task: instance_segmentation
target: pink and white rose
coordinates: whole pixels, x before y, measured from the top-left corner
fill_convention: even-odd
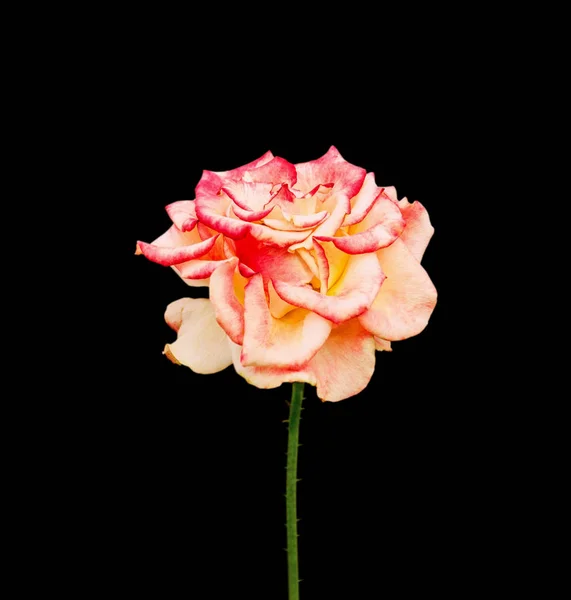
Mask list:
[[[425,328],[436,303],[437,293],[420,261],[434,231],[425,208],[418,202],[398,201],[394,187],[377,187],[374,175],[345,161],[334,146],[320,159],[294,165],[268,152],[254,162],[227,172],[205,171],[196,188],[196,200],[176,202],[165,207],[174,225],[151,244],[138,241],[137,250],[153,262],[172,267],[189,286],[209,286],[210,299],[183,298],[169,305],[164,318],[178,334],[177,340],[164,348],[168,358],[199,373],[215,373],[233,364],[237,372],[257,388],[274,388],[285,382],[306,382],[315,386],[321,400],[338,401],[356,394],[365,388],[374,372],[375,350],[391,350],[391,342],[414,336]]]

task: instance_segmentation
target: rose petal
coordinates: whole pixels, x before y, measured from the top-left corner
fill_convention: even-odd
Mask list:
[[[182,298],[178,300],[173,302],[168,305],[164,315],[166,323],[175,331],[178,332],[182,323],[183,317],[183,309],[188,305],[189,298]]]
[[[237,373],[243,377],[250,384],[262,389],[267,389],[279,387],[282,383],[293,382],[305,382],[315,386],[317,382],[315,374],[306,368],[294,369],[271,367],[262,367],[244,366],[241,361],[242,347],[230,341],[231,350],[234,367]]]
[[[243,344],[244,322],[244,309],[238,300],[236,296],[234,284],[234,276],[239,259],[235,258],[218,267],[212,274],[210,278],[210,298],[215,312],[216,320],[231,340],[238,344]]]
[[[295,196],[290,190],[288,184],[281,184],[272,197],[272,205],[278,206],[285,210],[292,210],[294,204]]]
[[[402,214],[406,222],[406,226],[400,238],[406,245],[415,258],[420,262],[428,244],[434,232],[434,228],[431,224],[428,213],[421,203],[416,201],[411,204],[404,197],[398,204]]]
[[[328,291],[328,295],[321,294],[308,286],[293,285],[284,281],[274,280],[274,287],[279,296],[285,301],[299,307],[308,309],[336,323],[341,323],[357,316],[366,311],[377,296],[384,278],[379,262],[375,254],[352,255],[348,261],[346,269],[336,284]]]
[[[354,319],[335,328],[322,348],[314,357],[306,368],[314,373],[317,384],[317,396],[324,401],[339,401],[355,395],[362,391],[368,384],[373,374],[375,365],[375,344],[372,336]]]
[[[197,299],[184,298],[168,306],[164,316],[171,327],[175,324],[178,328],[178,336],[175,342],[165,346],[164,354],[173,362],[187,366],[197,373],[206,374],[215,373],[221,371],[232,363],[231,351],[227,337],[216,321],[213,308],[209,300],[201,298]]]
[[[159,246],[138,241],[137,246],[140,251],[145,257],[153,262],[166,266],[171,266],[180,264],[187,261],[201,257],[208,253],[213,247],[218,237],[212,237],[202,242],[190,245],[172,248]]]
[[[197,225],[197,230],[200,237],[203,241],[211,238],[219,234],[203,223],[199,221]]]
[[[296,368],[306,363],[323,345],[331,330],[332,324],[327,320],[312,312],[299,309],[290,312],[281,319],[276,319],[271,315],[267,302],[261,274],[255,274],[245,288],[245,326],[241,361],[243,365]]]
[[[223,264],[234,259],[232,258],[224,260],[192,260],[181,264],[174,267],[183,279],[190,279],[195,280],[209,278],[216,269]]]
[[[363,184],[366,174],[365,170],[344,160],[336,148],[332,145],[327,153],[319,159],[295,165],[297,173],[297,189],[303,190],[307,192],[320,185],[335,184],[330,193],[343,193],[350,198],[357,194]]]
[[[319,195],[321,196],[320,200],[322,203],[329,194],[331,190],[334,186],[334,183],[328,183],[326,184],[321,184],[316,186],[305,195],[306,197],[310,196]]]
[[[392,343],[388,341],[383,339],[376,336],[374,336],[375,348],[378,351],[392,351],[391,344]]]
[[[166,210],[169,216],[178,229],[183,232],[190,231],[196,226],[197,220],[194,201],[177,201],[166,206]]]
[[[221,177],[225,173],[218,173],[207,170],[204,170],[200,179],[195,189],[195,195],[216,196],[223,185],[223,180]],[[195,209],[198,208],[198,204],[195,199]]]
[[[332,236],[336,233],[341,226],[346,214],[350,211],[350,201],[348,196],[342,194],[336,197],[336,203],[329,217],[314,229],[312,236],[308,237],[302,242],[295,244],[290,247],[290,251],[294,251],[302,247],[308,250],[312,248],[313,244],[313,236],[325,237]]]
[[[241,275],[245,278],[249,278],[256,274],[256,271],[255,271],[243,263],[241,261],[239,264],[239,271]]]
[[[311,234],[311,230],[289,231],[283,231],[271,228],[264,225],[254,223],[248,224],[250,227],[249,232],[251,236],[259,241],[278,248],[287,248],[304,240]]]
[[[153,241],[152,245],[161,247],[172,248],[177,248],[199,243],[203,241],[200,237],[196,228],[188,232],[182,232],[173,224],[167,231]]]
[[[319,279],[320,273],[318,265],[315,256],[309,251],[303,248],[301,248],[294,254],[298,255],[302,259],[316,279]]]
[[[223,250],[224,258],[230,258],[236,256],[236,251],[235,244],[234,240],[229,238],[223,237]]]
[[[249,211],[260,212],[269,201],[271,197],[270,193],[273,187],[271,183],[262,183],[240,181],[236,182],[228,182],[220,189],[229,196],[236,205],[244,211]]]
[[[343,273],[344,273],[347,266],[350,255],[340,250],[333,243],[324,243],[318,241],[314,243],[314,253],[318,243],[324,251],[327,260],[329,273],[328,276],[328,289],[335,285]]]
[[[375,182],[375,178],[373,173],[368,173],[365,178],[363,185],[358,194],[351,199],[352,208],[350,214],[346,215],[342,224],[343,227],[353,225],[363,220],[374,205],[374,203],[382,189],[377,186]]]
[[[330,268],[326,253],[322,245],[314,240],[313,248],[318,269],[318,278],[320,282],[320,294],[326,294],[329,289]]]
[[[303,228],[314,227],[318,225],[324,221],[329,215],[328,211],[324,211],[326,210],[310,215],[304,215],[290,214],[286,211],[283,210],[284,218],[298,228]]]
[[[260,211],[243,210],[243,209],[237,206],[233,206],[232,211],[238,218],[244,221],[251,222],[264,220],[274,208],[273,205],[267,208]]]
[[[392,245],[377,252],[378,259],[387,278],[369,309],[359,317],[361,324],[371,333],[386,340],[394,341],[408,338],[421,332],[426,326],[436,303],[437,293],[435,288],[426,272],[402,241],[398,239]]]
[[[323,236],[314,231],[314,238],[319,240],[332,242],[339,249],[349,254],[357,254],[374,252],[393,243],[399,237],[405,226],[405,222],[397,205],[380,191],[373,205],[364,219],[349,229],[349,235],[342,237]]]
[[[313,228],[325,220],[329,215],[328,211],[322,211],[316,214],[306,215],[291,214],[279,207],[273,207],[273,211],[269,218],[264,218],[263,223],[271,228],[286,231],[297,231]]]
[[[397,189],[393,186],[383,187],[383,192],[387,197],[393,201],[393,202],[398,203],[398,198],[396,190]]]
[[[180,232],[174,224],[163,234],[156,239],[153,243],[154,246],[167,247],[174,248],[187,246],[201,243],[202,241],[196,228],[189,232]],[[200,287],[209,285],[209,278],[199,278],[194,280],[186,279],[182,279],[186,284],[192,287]],[[180,277],[179,267],[185,266],[190,263],[182,263],[181,265],[172,267]],[[190,261],[191,264],[205,263],[201,260]],[[142,254],[140,249],[137,245],[137,253]]]
[[[271,280],[268,283],[267,288],[269,303],[270,312],[273,317],[277,319],[281,318],[293,310],[296,310],[298,307],[292,305],[282,300],[277,294]]]
[[[241,347],[231,343],[234,366],[237,372],[251,384],[259,388],[275,388],[286,382],[305,382],[317,387],[317,396],[324,401],[339,401],[358,394],[367,386],[374,371],[375,361],[375,345],[372,336],[361,327],[357,320],[353,320],[333,329],[324,345],[307,364],[297,369],[245,366],[240,361]]]
[[[296,214],[303,215],[311,215],[323,210],[323,206],[320,204],[318,209],[317,201],[317,197],[314,195],[306,195],[304,196],[295,198],[290,206],[288,207],[283,206],[284,210],[288,210]]]
[[[296,167],[281,157],[276,157],[265,164],[254,169],[247,169],[248,177],[252,182],[257,182],[277,184],[285,183],[291,187],[296,183],[297,179]]]
[[[261,273],[265,279],[277,279],[291,283],[300,284],[310,282],[313,276],[310,270],[297,254],[290,253],[285,249],[265,245],[250,236],[247,236],[241,240],[236,241],[236,247],[237,255],[242,263],[257,273]]]
[[[218,232],[233,239],[241,239],[249,233],[257,239],[278,247],[286,247],[303,240],[309,235],[311,231],[299,231],[285,232],[272,229],[259,224],[246,222],[227,216],[227,211],[231,201],[226,195],[219,195],[213,191],[219,189],[220,180],[215,184],[213,177],[217,178],[217,174],[205,172],[201,181],[196,189],[196,198],[195,202],[197,215],[201,221]]]
[[[247,234],[252,226],[248,223],[225,215],[230,202],[229,198],[223,195],[213,194],[209,191],[207,192],[203,189],[199,189],[200,183],[196,190],[196,212],[199,219],[202,223],[223,234],[233,239],[239,239],[243,237]]]

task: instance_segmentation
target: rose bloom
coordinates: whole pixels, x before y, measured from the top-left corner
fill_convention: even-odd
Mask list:
[[[225,172],[205,171],[196,187],[196,200],[175,202],[165,207],[174,225],[151,244],[138,241],[137,250],[153,262],[172,267],[189,286],[209,286],[209,299],[182,298],[168,305],[165,316],[167,324],[178,333],[177,340],[165,347],[166,357],[199,373],[215,373],[233,364],[238,373],[258,388],[274,388],[285,382],[305,382],[317,387],[317,394],[323,401],[338,401],[359,393],[369,383],[375,367],[375,350],[391,350],[391,342],[415,336],[425,328],[436,303],[436,290],[420,261],[434,230],[422,204],[397,199],[395,187],[377,187],[374,175],[345,161],[333,146],[320,159],[295,165],[269,152],[250,164]]]

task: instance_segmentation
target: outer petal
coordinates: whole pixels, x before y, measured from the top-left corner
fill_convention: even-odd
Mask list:
[[[292,369],[273,367],[262,367],[244,366],[241,361],[241,346],[235,344],[230,341],[233,362],[236,372],[244,378],[250,384],[263,389],[267,389],[279,387],[282,383],[293,382],[305,382],[315,386],[317,382],[315,374],[306,368],[296,369]]]
[[[208,196],[217,195],[221,188],[224,184],[222,179],[223,173],[216,173],[208,170],[204,170],[202,176],[195,189],[195,193],[198,198],[199,194]],[[195,208],[197,208],[198,204],[195,199]]]
[[[398,197],[396,189],[394,186],[389,186],[384,188],[383,189],[383,190],[386,196],[394,202],[397,203],[398,201]]]
[[[234,287],[234,276],[239,259],[235,258],[223,264],[212,273],[210,280],[210,299],[214,308],[216,320],[231,340],[238,344],[243,344],[244,322],[244,308],[237,299]]]
[[[250,224],[227,216],[228,207],[232,204],[228,195],[218,194],[225,183],[219,174],[205,170],[196,188],[196,193],[195,208],[198,219],[204,224],[216,231],[225,235],[233,239],[238,239],[244,236],[249,230]]]
[[[305,382],[317,387],[317,395],[324,401],[339,401],[355,395],[364,389],[369,382],[374,370],[375,360],[375,344],[371,335],[362,328],[356,320],[352,320],[334,329],[323,346],[306,365],[298,369],[244,366],[240,360],[241,347],[232,344],[232,356],[236,371],[251,384],[261,388],[274,388],[286,382]]]
[[[183,248],[186,246],[197,245],[202,242],[196,226],[191,232],[182,232],[174,225],[152,243],[155,246],[173,248]],[[192,260],[172,267],[178,275],[182,277],[180,270],[188,265],[196,265],[193,267],[188,267],[186,272],[189,273],[189,269],[196,268],[198,273],[204,270],[204,265],[206,261],[200,260]],[[187,285],[194,287],[208,286],[209,282],[208,275],[204,275],[204,278],[187,279],[183,279]],[[138,246],[136,254],[143,254]],[[213,268],[217,268],[215,264]]]
[[[421,203],[416,201],[411,204],[404,197],[398,204],[402,214],[406,222],[406,226],[400,238],[406,245],[415,258],[420,262],[427,246],[434,232],[434,228],[431,224],[428,213]]]
[[[296,167],[281,157],[276,157],[265,164],[254,169],[248,169],[243,179],[257,182],[277,184],[286,183],[290,188],[296,183],[297,179]]]
[[[339,401],[355,395],[363,390],[368,384],[373,374],[375,365],[375,344],[372,336],[360,326],[357,320],[353,320],[339,326],[332,331],[326,343],[310,362],[307,368],[313,373],[317,382],[317,395],[324,401]]]
[[[224,260],[190,260],[174,267],[178,272],[179,275],[184,279],[206,279],[211,276],[218,267],[229,261],[234,260],[231,258]]]
[[[170,325],[178,324],[178,338],[174,343],[165,345],[164,353],[173,363],[187,366],[197,373],[206,374],[215,373],[221,371],[232,363],[231,351],[226,334],[219,326],[216,321],[213,308],[209,300],[201,298],[197,299],[186,298],[169,305],[165,314],[165,318]]]
[[[182,278],[185,279],[199,280],[209,278],[217,268],[226,262],[233,260],[232,258],[224,260],[192,260],[181,264],[174,267]]]
[[[189,303],[190,298],[182,298],[178,300],[173,302],[168,305],[164,315],[166,323],[175,331],[178,332],[182,324],[183,316],[183,312],[185,308]]]
[[[328,295],[321,294],[308,286],[293,285],[282,281],[274,281],[275,290],[283,300],[299,307],[308,309],[336,323],[341,323],[359,315],[366,311],[377,296],[384,277],[377,258],[375,254],[364,254],[350,257],[345,270],[338,282],[329,290]]]
[[[263,366],[291,368],[297,368],[308,362],[323,345],[329,335],[332,325],[328,320],[314,313],[298,309],[290,312],[280,319],[276,319],[271,315],[265,295],[262,276],[258,273],[252,277],[245,290],[245,328],[241,360],[244,366]]]
[[[161,247],[174,248],[182,247],[202,242],[202,240],[195,227],[192,231],[186,232],[181,232],[174,224],[164,233],[152,242],[152,245]]]
[[[243,237],[247,234],[251,227],[250,223],[246,222],[226,216],[226,212],[231,201],[223,195],[218,195],[218,191],[214,193],[210,190],[205,191],[200,182],[196,189],[196,212],[200,221],[209,227],[233,239],[239,239]],[[205,182],[203,186],[210,186],[210,182]],[[214,184],[212,189],[217,188]]]
[[[177,201],[166,206],[166,210],[169,216],[178,229],[183,232],[190,231],[196,226],[197,220],[194,201],[190,201]]]
[[[350,198],[357,194],[363,184],[366,174],[365,170],[344,160],[336,148],[332,145],[327,153],[319,159],[296,165],[297,175],[297,189],[308,192],[314,189],[318,186],[333,183],[332,193],[343,193]]]
[[[359,317],[360,322],[368,331],[381,338],[394,341],[408,338],[421,332],[426,326],[436,303],[437,293],[428,275],[402,241],[398,239],[390,246],[381,250],[376,253],[387,277],[379,293],[369,309]]]
[[[190,245],[172,248],[159,246],[139,241],[137,243],[137,253],[141,253],[148,259],[164,266],[173,266],[205,255],[212,249],[218,237],[212,237],[202,242]]]
[[[392,343],[388,341],[378,337],[374,336],[375,345],[375,349],[378,351],[392,351],[391,344]]]

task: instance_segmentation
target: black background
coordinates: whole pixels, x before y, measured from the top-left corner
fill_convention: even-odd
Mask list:
[[[393,353],[377,353],[376,371],[366,391],[339,403],[321,403],[307,385],[302,423],[299,474],[301,600],[421,597],[486,597],[537,581],[541,598],[565,556],[548,537],[553,531],[565,545],[557,506],[568,470],[559,466],[567,436],[552,426],[569,422],[557,415],[566,387],[553,391],[560,351],[562,293],[554,296],[547,268],[553,258],[538,262],[541,248],[552,248],[553,211],[562,190],[556,184],[557,160],[542,168],[553,140],[533,141],[534,132],[560,140],[562,120],[551,120],[559,95],[550,84],[561,79],[556,60],[541,53],[558,39],[549,17],[548,42],[540,38],[538,11],[492,12],[466,6],[464,11],[408,6],[400,18],[345,5],[311,15],[307,8],[215,5],[211,16],[203,2],[192,16],[135,9],[89,12],[74,19],[39,23],[45,38],[26,48],[30,60],[13,90],[20,110],[6,113],[20,145],[8,143],[10,157],[24,167],[18,188],[7,200],[23,223],[30,259],[24,261],[19,242],[9,243],[6,264],[21,267],[34,289],[22,296],[19,286],[6,286],[5,345],[20,340],[16,386],[6,384],[5,405],[21,413],[21,420],[5,417],[3,431],[13,437],[6,450],[5,496],[17,505],[4,516],[17,535],[7,542],[9,559],[23,570],[16,581],[75,598],[125,596],[286,600],[284,501],[287,402],[291,386],[264,391],[250,386],[231,369],[203,377],[167,361],[160,351],[175,335],[162,320],[166,305],[182,296],[206,294],[205,288],[188,288],[173,272],[134,255],[136,240],[152,241],[170,225],[164,205],[192,197],[203,169],[224,170],[244,164],[269,150],[293,163],[315,159],[334,144],[348,161],[375,172],[377,181],[426,206],[436,231],[422,261],[440,295],[428,328],[417,337],[393,344]],[[41,206],[62,228],[57,234],[35,211]],[[548,338],[540,326],[551,313],[557,320]],[[539,311],[533,292],[549,301],[549,311]],[[549,564],[547,577],[540,570],[541,557]],[[39,234],[29,244],[28,226]],[[537,222],[522,226],[522,214]]]
[[[17,582],[77,598],[94,595],[286,600],[284,501],[287,403],[291,386],[264,391],[250,386],[231,369],[204,377],[169,362],[160,352],[175,335],[162,320],[166,305],[182,296],[206,294],[205,288],[188,288],[173,272],[134,255],[136,240],[152,241],[170,225],[164,205],[192,197],[203,169],[229,170],[270,151],[294,163],[315,159],[334,144],[348,161],[375,172],[377,182],[426,205],[436,232],[422,260],[440,295],[428,328],[417,337],[393,344],[393,353],[377,353],[377,370],[365,391],[339,403],[321,403],[307,385],[302,423],[299,474],[301,600],[483,596],[538,584],[541,598],[565,556],[547,537],[553,532],[565,543],[556,507],[568,470],[559,466],[567,436],[554,430],[564,392],[552,390],[560,351],[562,294],[553,296],[545,261],[538,262],[539,250],[552,245],[553,216],[542,208],[557,205],[556,160],[544,172],[542,160],[553,143],[532,141],[535,131],[560,139],[561,121],[550,121],[557,98],[547,82],[561,80],[555,61],[540,52],[557,38],[549,23],[549,44],[538,35],[538,11],[499,12],[410,7],[402,19],[342,5],[312,16],[309,10],[277,5],[272,10],[214,5],[211,17],[202,3],[193,16],[136,9],[91,12],[57,27],[41,22],[47,40],[29,48],[32,70],[22,69],[22,87],[14,87],[23,114],[8,113],[22,150],[9,144],[11,157],[25,167],[18,191],[7,199],[39,233],[30,261],[23,261],[19,245],[10,243],[6,263],[21,266],[33,285],[28,309],[21,307],[19,286],[6,287],[6,324],[32,330],[4,337],[10,348],[16,336],[25,343],[14,355],[27,370],[14,370],[18,385],[7,389],[5,404],[23,413],[20,421],[5,419],[8,468],[17,472],[4,494],[19,504],[5,519],[17,532],[8,554],[24,570]],[[34,211],[40,205],[63,229],[56,234]],[[550,312],[558,321],[549,340],[540,326]],[[532,297],[536,291],[551,304],[544,312]],[[522,215],[538,221],[519,225]],[[529,12],[533,28],[521,24]],[[551,573],[540,571],[542,556]]]
[[[115,112],[111,169],[115,184],[111,192],[115,217],[121,219],[120,265],[123,275],[112,294],[119,304],[112,384],[103,384],[109,395],[95,405],[93,417],[98,426],[89,472],[96,472],[94,528],[106,540],[101,572],[120,575],[125,590],[154,590],[157,597],[168,596],[169,587],[187,589],[201,598],[236,597],[286,599],[286,573],[284,497],[287,404],[292,386],[263,391],[247,384],[231,367],[216,375],[202,376],[172,364],[160,352],[175,335],[162,320],[166,304],[184,296],[207,296],[207,288],[188,288],[173,272],[134,255],[136,239],[151,242],[171,224],[163,207],[176,200],[191,199],[203,169],[226,170],[249,162],[268,150],[294,163],[316,159],[334,144],[347,161],[375,172],[378,185],[395,185],[399,196],[423,202],[436,229],[422,262],[440,295],[427,329],[415,338],[393,344],[393,353],[377,353],[377,367],[369,386],[357,396],[338,403],[320,403],[312,387],[306,385],[299,460],[300,567],[302,598],[309,600],[330,597],[365,599],[395,586],[403,593],[418,587],[455,594],[460,580],[474,589],[498,568],[495,555],[478,550],[489,532],[491,501],[498,512],[497,491],[504,475],[501,465],[490,470],[492,447],[497,447],[496,428],[480,389],[486,359],[472,353],[475,338],[463,275],[470,244],[461,205],[473,188],[466,166],[465,151],[478,136],[463,112],[448,113],[454,90],[429,105],[416,102],[419,90],[404,88],[398,109],[378,92],[352,102],[325,80],[328,102],[319,99],[319,84],[304,103],[299,98],[273,107],[261,91],[242,104],[223,86],[213,86],[211,100],[191,91],[172,105],[164,97],[158,106],[132,95],[132,101],[119,103]],[[503,542],[503,530],[494,529],[496,550]]]

